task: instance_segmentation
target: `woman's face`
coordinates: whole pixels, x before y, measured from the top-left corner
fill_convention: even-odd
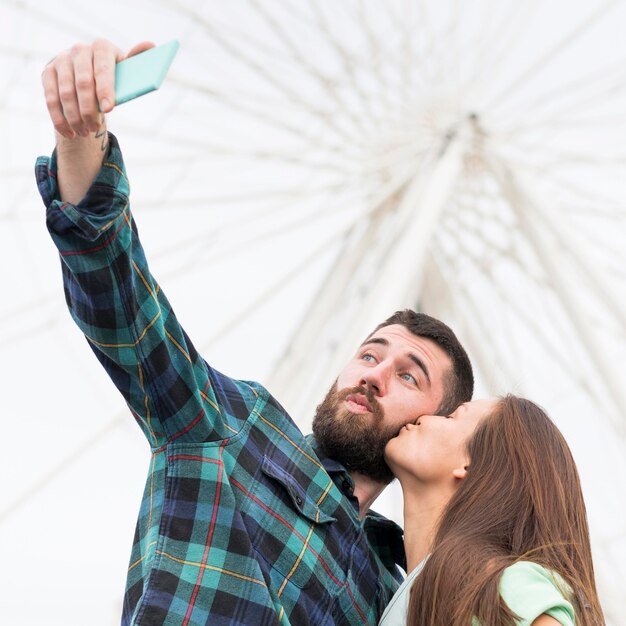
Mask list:
[[[396,477],[402,482],[407,479],[426,484],[451,483],[464,476],[464,470],[470,463],[467,453],[466,445],[479,423],[493,411],[499,401],[488,399],[464,403],[448,416],[424,415],[417,419],[415,423],[409,423],[401,429],[397,437],[390,440],[385,449],[385,459]]]

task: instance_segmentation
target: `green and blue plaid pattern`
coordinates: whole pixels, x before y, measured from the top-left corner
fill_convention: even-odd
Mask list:
[[[350,476],[340,464],[324,456],[310,436],[305,437],[275,399],[258,383],[230,379],[209,366],[195,350],[149,270],[129,206],[129,188],[118,143],[111,134],[109,153],[99,174],[83,201],[77,206],[59,201],[56,179],[56,156],[38,158],[36,172],[39,189],[47,209],[47,225],[61,257],[66,300],[72,315],[96,355],[123,396],[151,446],[152,456],[129,566],[122,622],[126,625],[247,625],[284,624],[303,625],[376,624],[402,576],[396,564],[404,565],[401,531],[394,523],[372,513],[361,521]]]

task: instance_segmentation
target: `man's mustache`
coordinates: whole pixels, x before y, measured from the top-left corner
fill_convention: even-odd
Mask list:
[[[364,396],[367,400],[371,407],[373,415],[379,420],[384,419],[384,410],[376,398],[372,390],[363,386],[356,386],[358,387],[348,388],[337,392],[337,403],[346,400],[348,396],[359,394]]]

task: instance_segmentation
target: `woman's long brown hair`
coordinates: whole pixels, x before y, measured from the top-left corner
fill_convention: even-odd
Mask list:
[[[501,399],[493,413],[480,424],[468,443],[470,463],[467,474],[445,510],[428,559],[412,587],[407,626],[470,626],[475,616],[482,625],[516,626],[515,616],[501,599],[498,589],[500,576],[506,567],[518,561],[529,560],[558,573],[569,587],[562,590],[573,601],[578,626],[603,626],[604,621],[595,586],[586,512],[577,470],[569,448],[562,435],[542,409],[530,401],[509,395]]]

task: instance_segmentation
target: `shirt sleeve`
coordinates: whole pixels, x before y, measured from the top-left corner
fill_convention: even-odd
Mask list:
[[[150,272],[130,209],[129,186],[119,145],[114,136],[110,134],[110,147],[100,172],[83,200],[77,205],[61,202],[58,196],[55,152],[51,158],[41,157],[37,160],[36,175],[39,190],[47,210],[47,226],[60,255],[66,300],[72,317],[86,337],[97,357],[123,396],[152,446],[158,447],[174,440],[182,442],[201,442],[222,439],[232,435],[234,419],[226,418],[224,406],[229,407],[229,398],[238,403],[247,403],[236,383],[209,367],[199,355],[179,323],[168,301]]]
[[[551,616],[563,626],[575,626],[575,614],[573,606],[568,596],[567,585],[560,577],[541,566],[533,562],[521,561],[505,569],[500,581],[500,592],[502,597],[511,610],[521,618],[518,622],[519,626],[530,626],[534,620],[543,614]]]

